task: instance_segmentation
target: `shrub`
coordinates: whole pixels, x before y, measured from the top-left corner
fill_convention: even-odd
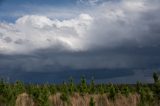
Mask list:
[[[152,104],[153,102],[153,93],[150,89],[149,87],[145,86],[146,87],[141,87],[140,89],[140,93],[139,91],[141,98],[140,106],[147,106],[145,105],[149,104],[149,106],[154,104]]]
[[[74,93],[75,89],[75,87],[74,82],[72,76],[69,81],[69,86],[68,90],[71,95]]]
[[[154,72],[153,74],[153,78],[155,83],[157,82],[159,78],[158,74]]]
[[[103,84],[101,84],[99,88],[99,90],[98,90],[101,95],[104,94],[104,88],[105,88]]]
[[[19,81],[16,81],[15,85],[14,83],[14,91],[15,95],[17,95],[25,92],[25,87],[23,83],[24,82]]]
[[[51,94],[56,94],[57,90],[55,85],[53,84],[51,85],[49,85],[49,90]]]
[[[13,87],[9,84],[7,84],[4,86],[3,93],[4,100],[7,105],[8,106],[14,106],[15,104],[16,96],[18,95],[15,95]]]
[[[89,93],[92,94],[96,93],[95,92],[95,84],[94,79],[92,79],[90,85]]]
[[[116,92],[115,87],[112,85],[111,84],[109,91],[109,99],[114,100],[115,100]]]
[[[85,77],[82,77],[81,80],[81,82],[79,90],[81,95],[83,95],[88,92],[87,84],[86,81]]]
[[[95,106],[94,98],[92,96],[90,99],[89,106]]]
[[[121,93],[127,97],[128,97],[128,96],[130,92],[129,87],[127,86],[123,86],[121,90]]]

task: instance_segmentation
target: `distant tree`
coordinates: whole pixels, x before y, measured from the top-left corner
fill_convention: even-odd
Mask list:
[[[104,90],[104,85],[102,83],[99,88],[99,90],[98,90],[101,95],[104,94],[105,90],[104,92],[105,88]]]
[[[69,95],[68,88],[66,82],[65,83],[64,81],[62,86],[60,99],[62,100],[64,104],[63,105],[66,103],[69,103]]]
[[[14,106],[15,104],[16,97],[17,95],[16,96],[14,90],[13,86],[12,86],[9,84],[5,84],[4,88],[3,89],[3,94],[2,94],[4,98],[5,102],[7,106]]]
[[[53,85],[49,85],[49,89],[51,94],[56,94],[57,90],[56,85],[52,84]]]
[[[126,84],[126,86],[123,86],[121,90],[121,93],[125,95],[126,96],[128,96],[130,92],[129,88]]]
[[[95,93],[95,83],[93,77],[90,84],[90,88],[89,93],[91,94]]]
[[[83,95],[88,92],[88,90],[86,80],[84,76],[81,78],[80,91],[81,95]]]
[[[14,85],[14,91],[15,95],[17,95],[25,92],[25,86],[23,82],[21,81],[16,81],[16,83]]]
[[[48,98],[50,94],[49,88],[48,85],[45,85],[41,87],[40,91],[40,95],[39,98],[40,96],[39,100],[41,105],[44,106],[49,106],[49,103]]]
[[[115,100],[116,94],[116,90],[114,86],[112,85],[111,84],[109,91],[109,97],[111,100]]]
[[[153,106],[153,92],[151,90],[148,86],[145,86],[140,88],[140,92],[139,93],[141,98],[140,105],[141,106]]]
[[[160,81],[156,81],[158,82],[154,83],[153,90],[154,93],[157,100],[158,100],[159,106],[160,104]]]
[[[73,92],[74,94],[75,88],[74,82],[72,76],[69,80],[69,86],[68,90],[69,88],[69,92],[72,96]]]
[[[90,99],[89,106],[95,106],[94,98],[92,96]]]
[[[154,72],[153,75],[154,81],[155,83],[158,82],[159,77],[157,73]]]
[[[0,94],[3,94],[3,90],[5,86],[5,83],[3,79],[1,79],[0,82]]]
[[[138,81],[137,80],[136,87],[136,92],[139,93],[140,93],[140,90],[142,86],[142,83]]]

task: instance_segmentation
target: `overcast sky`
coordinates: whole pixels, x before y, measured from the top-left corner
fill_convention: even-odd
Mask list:
[[[160,4],[160,0],[0,0],[0,75],[9,77],[11,79],[21,79],[28,81],[27,79],[32,77],[34,81],[38,77],[39,73],[45,74],[43,81],[44,83],[47,79],[47,75],[51,73],[51,77],[55,76],[55,80],[61,80],[73,75],[78,78],[77,75],[86,74],[87,77],[95,76],[96,80],[100,82],[136,83],[136,79],[145,82],[152,82],[152,73],[155,71],[159,71],[160,59]],[[31,74],[27,75],[23,73],[38,73],[36,74]]]

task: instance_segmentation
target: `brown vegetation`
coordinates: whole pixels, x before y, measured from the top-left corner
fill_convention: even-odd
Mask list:
[[[24,93],[23,93],[19,95],[18,96],[16,100],[16,106],[34,106],[34,103],[32,98],[31,97],[30,98],[28,94]]]
[[[137,106],[140,100],[140,96],[137,94],[131,94],[127,97],[120,94],[116,96],[116,99],[114,101],[107,98],[109,97],[105,94],[101,95],[99,94],[95,94],[91,95],[87,94],[83,95],[83,96],[77,93],[73,94],[69,99],[70,99],[70,102],[65,102],[60,99],[60,95],[62,94],[58,93],[57,94],[49,96],[49,98],[50,106],[90,106],[89,104],[91,96],[92,97],[93,97],[95,102],[95,106]],[[27,94],[25,93],[21,93],[23,94],[18,95],[16,102],[16,106],[36,106],[36,104],[34,104],[33,99]]]

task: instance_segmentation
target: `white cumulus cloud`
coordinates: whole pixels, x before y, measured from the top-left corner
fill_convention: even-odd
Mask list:
[[[117,1],[117,2],[108,0],[110,2],[105,2],[96,6],[92,9],[88,8],[81,13],[85,13],[75,17],[76,18],[65,19],[61,20],[47,17],[42,15],[25,15],[19,18],[13,23],[0,23],[0,53],[10,53],[8,54],[17,53],[29,53],[36,50],[41,49],[53,48],[55,50],[79,51],[83,51],[92,49],[107,48],[112,48],[122,46],[122,47],[127,46],[145,47],[146,46],[156,46],[160,45],[159,41],[160,37],[158,35],[159,31],[158,27],[160,24],[159,17],[160,17],[157,13],[160,9],[159,5],[157,5],[158,0],[154,0],[151,2],[148,0],[133,0],[135,1],[123,0]],[[79,0],[82,2],[88,2],[95,3],[100,1],[98,0]]]
[[[34,50],[39,49],[41,49],[49,47],[56,48],[60,50],[72,50],[74,51],[84,49],[83,45],[81,41],[89,28],[93,20],[93,19],[90,15],[86,14],[82,14],[76,18],[73,19],[60,21],[61,20],[52,20],[47,17],[43,16],[35,15],[28,15],[21,17],[20,18],[16,20],[15,24],[3,23],[0,24],[0,52],[5,53],[27,53]]]

